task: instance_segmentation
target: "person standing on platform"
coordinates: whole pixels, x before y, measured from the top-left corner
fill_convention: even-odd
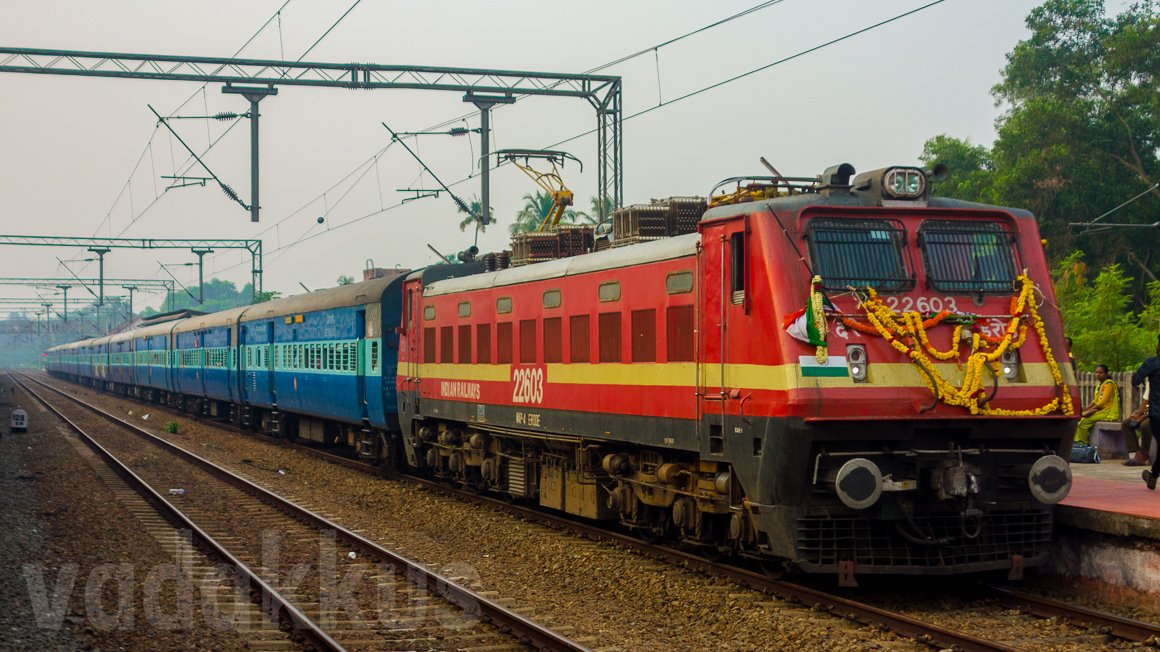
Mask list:
[[[1091,404],[1084,408],[1081,413],[1082,417],[1077,426],[1074,441],[1079,443],[1088,444],[1090,431],[1095,423],[1101,421],[1119,421],[1120,415],[1120,410],[1117,384],[1110,379],[1107,365],[1101,364],[1096,367],[1095,375],[1099,385],[1096,395]]]
[[[1133,386],[1141,385],[1146,379],[1149,384],[1148,400],[1149,406],[1148,416],[1151,423],[1160,423],[1157,419],[1160,415],[1160,336],[1158,336],[1155,356],[1149,358],[1134,372],[1131,380]],[[1143,471],[1142,476],[1149,490],[1155,490],[1157,477],[1160,472],[1160,455],[1155,459],[1151,469]]]

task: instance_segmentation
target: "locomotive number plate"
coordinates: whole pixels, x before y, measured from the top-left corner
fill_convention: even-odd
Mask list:
[[[903,312],[917,311],[923,313],[931,312],[936,313],[945,310],[956,313],[959,311],[955,297],[948,296],[942,297],[914,297],[906,296],[902,297],[890,296],[886,298],[886,305],[892,310]]]
[[[543,389],[545,372],[543,368],[515,368],[512,372],[513,391],[512,402],[518,404],[540,404],[543,400]]]

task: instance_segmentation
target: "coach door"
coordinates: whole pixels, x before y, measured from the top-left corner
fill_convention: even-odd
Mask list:
[[[746,292],[749,275],[748,246],[748,216],[714,224],[704,229],[702,239],[703,248],[700,258],[702,309],[699,316],[698,394],[701,398],[699,408],[701,453],[708,456],[723,455],[728,450],[730,440],[745,436],[741,419],[736,417],[744,396],[731,363],[743,357],[745,317],[749,310],[749,298]]]
[[[420,282],[416,280],[407,282],[404,292],[403,317],[404,331],[401,335],[399,357],[405,363],[400,366],[397,373],[401,377],[399,390],[406,393],[406,397],[401,397],[405,408],[413,414],[417,414],[419,407],[422,356],[426,354],[423,348],[423,325]]]

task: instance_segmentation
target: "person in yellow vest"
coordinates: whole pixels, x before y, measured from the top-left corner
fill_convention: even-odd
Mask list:
[[[1096,367],[1095,374],[1099,385],[1096,395],[1091,404],[1084,408],[1081,413],[1081,417],[1075,433],[1074,440],[1079,443],[1088,444],[1090,431],[1095,423],[1101,421],[1120,421],[1120,409],[1117,384],[1109,378],[1108,366],[1101,364]]]

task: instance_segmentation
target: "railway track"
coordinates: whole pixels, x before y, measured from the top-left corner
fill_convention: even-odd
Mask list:
[[[901,613],[790,581],[773,578],[753,570],[710,560],[702,556],[668,546],[653,544],[632,536],[568,518],[451,487],[422,477],[407,475],[406,480],[470,503],[489,506],[551,527],[570,531],[590,539],[607,541],[632,550],[711,575],[719,576],[760,591],[805,604],[866,624],[877,625],[935,648],[959,650],[963,652],[997,650],[1011,651],[1028,649],[976,636]],[[1048,599],[1028,593],[981,583],[968,588],[984,597],[990,597],[1006,608],[1040,618],[1055,618],[1122,642],[1160,645],[1160,625]]]
[[[296,504],[76,397],[32,378],[13,376],[21,388],[54,412],[151,504],[156,505],[172,522],[192,533],[194,543],[224,561],[249,583],[254,600],[308,650],[474,649],[496,651],[509,649],[586,650],[583,646],[437,574],[317,514],[307,506]],[[30,381],[85,410],[70,417],[58,405],[23,381]],[[167,453],[161,460],[153,448],[143,451],[138,443],[143,439]],[[118,457],[132,459],[133,470]],[[169,487],[165,496],[156,487]]]
[[[642,554],[711,575],[722,577],[757,590],[808,605],[857,622],[883,627],[936,649],[975,650],[1014,650],[1027,649],[999,641],[989,640],[902,613],[790,581],[775,579],[749,569],[711,561],[699,555],[669,547],[652,544],[628,535],[487,496],[457,489],[422,477],[405,475],[402,479],[471,504],[486,505],[519,517],[594,540],[607,541]],[[1041,618],[1056,618],[1089,630],[1092,634],[1134,643],[1160,642],[1160,626],[997,587],[981,585],[970,589],[989,596],[1005,608]],[[270,439],[269,443],[294,448],[325,461],[377,475],[384,474],[381,468],[306,445]],[[203,420],[225,429],[248,433],[227,423]]]

